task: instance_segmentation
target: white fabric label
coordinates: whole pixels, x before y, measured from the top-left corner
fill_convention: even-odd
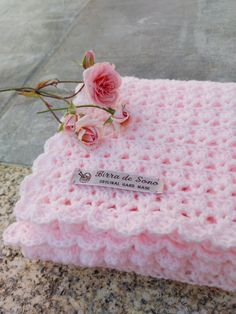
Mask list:
[[[88,170],[76,169],[73,175],[72,179],[72,183],[78,185],[82,184],[83,185],[92,185],[122,189],[142,192],[157,193],[163,193],[163,182],[157,177],[148,177],[140,175],[132,174],[121,172],[106,170]]]

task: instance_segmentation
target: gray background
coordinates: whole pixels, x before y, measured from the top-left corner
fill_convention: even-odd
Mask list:
[[[80,79],[81,71],[73,60],[80,60],[85,50],[92,49],[96,52],[98,61],[113,61],[121,75],[132,75],[148,78],[164,78],[190,80],[236,81],[236,0],[230,0],[106,0],[40,0],[27,0],[23,1],[11,0],[0,0],[0,88],[11,86],[32,85],[48,75],[55,74],[62,79]],[[50,115],[36,115],[36,111],[43,108],[42,103],[8,93],[0,95],[0,161],[11,163],[30,165],[37,155],[42,152],[44,141],[54,133],[57,125]]]

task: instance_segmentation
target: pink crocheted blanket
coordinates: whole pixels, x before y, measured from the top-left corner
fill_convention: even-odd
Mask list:
[[[20,247],[25,256],[32,259],[50,260],[63,263],[71,263],[82,266],[109,267],[155,277],[172,279],[190,283],[220,287],[227,290],[236,290],[236,84],[191,81],[157,80],[150,80],[127,77],[123,79],[121,93],[131,114],[132,120],[123,133],[109,138],[94,150],[87,150],[80,146],[74,136],[62,132],[55,135],[45,143],[45,152],[36,159],[33,165],[33,173],[26,178],[21,185],[20,193],[21,197],[15,208],[16,222],[9,226],[4,235],[5,244]],[[70,181],[75,168],[88,169],[106,169],[145,175],[159,176],[164,183],[164,190],[162,194],[137,192],[106,187],[75,185]]]

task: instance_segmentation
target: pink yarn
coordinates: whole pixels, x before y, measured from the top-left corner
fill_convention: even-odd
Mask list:
[[[15,208],[16,222],[9,226],[4,233],[5,244],[20,247],[25,257],[86,266],[109,267],[155,277],[172,279],[190,283],[220,287],[227,290],[236,290],[236,84],[191,81],[157,80],[150,80],[125,77],[121,89],[122,98],[131,114],[131,121],[124,132],[110,136],[92,151],[78,145],[77,139],[71,134],[61,132],[49,139],[45,145],[45,152],[36,159],[33,165],[33,173],[23,180],[20,191],[21,197]],[[90,186],[74,186],[70,181],[75,168],[116,170],[144,175],[160,176],[165,186],[163,194],[153,194]],[[84,97],[76,98],[76,103],[85,102]]]

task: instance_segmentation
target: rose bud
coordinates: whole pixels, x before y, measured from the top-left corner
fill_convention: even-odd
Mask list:
[[[128,111],[126,110],[124,106],[122,106],[121,110],[117,111],[116,112],[112,117],[113,122],[116,123],[121,124],[119,125],[124,125],[128,123],[130,119],[130,115]]]
[[[93,51],[91,50],[87,51],[86,52],[83,59],[82,64],[83,68],[86,69],[94,65],[95,61],[95,55]]]
[[[65,131],[72,132],[75,130],[75,126],[76,122],[78,119],[77,115],[75,114],[73,114],[67,113],[64,118],[63,124],[63,128]]]
[[[86,116],[81,117],[76,123],[75,130],[75,134],[76,132],[79,141],[84,144],[89,146],[92,145],[97,144],[101,137],[100,130],[100,129],[97,124],[97,121],[95,121],[91,119]]]

